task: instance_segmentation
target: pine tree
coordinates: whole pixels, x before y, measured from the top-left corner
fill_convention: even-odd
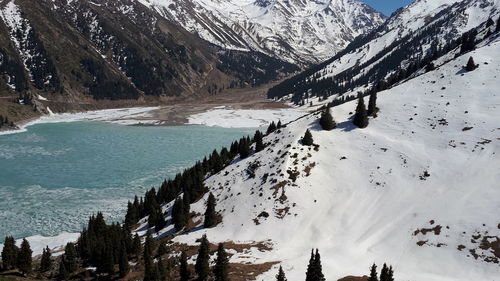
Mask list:
[[[180,230],[187,225],[187,215],[185,212],[184,200],[181,198],[177,198],[172,208],[172,219],[175,227],[178,231]]]
[[[276,281],[287,281],[285,274],[281,266],[280,267],[278,273],[276,276]]]
[[[191,278],[191,274],[188,268],[187,261],[187,255],[185,251],[184,251],[181,253],[180,262],[179,272],[180,276],[180,281],[187,281]]]
[[[314,262],[315,273],[314,278],[315,281],[325,281],[325,278],[322,272],[322,267],[321,263],[320,256],[318,249],[316,249],[316,252]]]
[[[392,266],[389,267],[387,280],[388,281],[394,281],[394,276],[393,278],[394,272]]]
[[[209,264],[209,243],[207,238],[204,234],[201,239],[200,245],[197,258],[196,261],[195,268],[195,272],[196,272],[198,276],[197,280],[200,281],[204,281],[208,280],[209,272],[210,271]]]
[[[314,145],[312,144],[314,143],[313,138],[311,132],[307,129],[304,136],[303,136],[302,140],[302,144],[308,146]]]
[[[216,263],[214,269],[215,281],[229,281],[228,272],[229,261],[228,260],[227,254],[225,251],[222,243],[221,242],[218,246]]]
[[[488,18],[486,25],[487,28],[493,25],[494,25],[494,21],[490,18]]]
[[[128,274],[129,270],[129,266],[127,253],[124,245],[121,249],[120,251],[119,266],[119,276],[122,278],[126,276]]]
[[[380,281],[388,281],[388,278],[389,270],[386,264],[387,263],[384,263],[380,274]]]
[[[283,127],[282,123],[280,119],[277,124],[277,129],[283,128],[284,126]]]
[[[361,95],[358,100],[358,103],[353,121],[354,125],[355,125],[360,128],[366,128],[368,125],[368,118],[367,111],[365,106],[363,97]]]
[[[241,159],[245,159],[246,158],[250,155],[251,151],[250,146],[250,142],[246,139],[248,138],[242,138],[239,143],[238,153],[239,153]]]
[[[64,262],[60,262],[59,265],[59,277],[64,280],[68,280],[68,279],[70,276],[69,272],[67,271],[66,266]]]
[[[52,266],[51,252],[47,245],[47,247],[45,248],[44,248],[42,253],[40,265],[40,272],[46,272],[50,270],[51,270]]]
[[[500,17],[497,19],[496,32],[500,31]]]
[[[465,68],[467,72],[469,72],[474,70],[479,66],[477,65],[476,65],[472,57],[470,57]]]
[[[134,236],[132,244],[132,251],[131,251],[134,256],[138,257],[140,255],[142,248],[141,242],[140,238],[137,233]]]
[[[153,260],[153,253],[154,243],[150,233],[148,232],[145,240],[144,249],[144,256],[143,254],[145,271],[144,276],[144,281],[157,281],[158,279],[158,269],[156,265]]]
[[[377,266],[374,264],[373,264],[370,271],[370,276],[368,280],[369,281],[378,281],[377,272]]]
[[[275,130],[276,132],[277,127],[274,121],[272,121],[270,125],[269,125],[267,130],[266,133],[268,135],[274,132]]]
[[[367,114],[370,116],[376,117],[376,115],[379,109],[377,108],[376,103],[377,97],[377,93],[376,91],[372,91],[372,93],[370,94],[368,107]]]
[[[78,267],[77,260],[77,256],[76,249],[74,243],[67,243],[65,247],[65,251],[62,257],[62,262],[66,263],[65,264],[66,269],[69,273],[73,273]]]
[[[27,274],[31,272],[32,270],[32,250],[31,250],[29,242],[25,239],[23,239],[19,252],[17,259],[17,266],[22,273]]]
[[[336,129],[336,123],[333,118],[330,112],[330,108],[328,106],[322,113],[319,122],[323,130],[325,130],[329,131],[334,129],[335,127]]]
[[[17,260],[17,257],[19,250],[15,243],[15,239],[11,236],[7,236],[4,241],[4,247],[2,251],[2,261],[3,269],[5,270],[9,270],[15,268]]]
[[[159,247],[158,248],[158,254],[160,257],[167,254],[168,253],[168,249],[167,248],[166,243],[160,243]]]
[[[259,131],[257,130],[255,133],[254,137],[255,147],[256,152],[258,152],[262,151],[265,147],[263,143],[263,134]]]
[[[164,263],[161,257],[161,255],[158,259],[157,267],[158,267],[159,276],[159,280],[164,281],[166,281],[168,277],[168,272],[167,268]]]
[[[311,254],[309,262],[306,273],[306,281],[314,281],[314,261],[315,257],[314,252],[314,250],[311,250]]]
[[[323,276],[322,270],[322,266],[321,264],[319,251],[316,248],[316,253],[314,253],[313,249],[311,252],[311,256],[307,270],[306,275],[306,281],[325,281],[324,274]]]
[[[215,226],[217,218],[216,219],[215,200],[216,202],[214,195],[210,192],[207,202],[207,206],[204,218],[204,227],[209,228]]]

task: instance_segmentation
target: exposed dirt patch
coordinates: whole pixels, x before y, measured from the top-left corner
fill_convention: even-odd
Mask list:
[[[415,236],[419,234],[420,233],[424,235],[427,235],[427,233],[432,232],[434,232],[435,235],[439,235],[441,232],[442,227],[441,225],[437,225],[433,228],[423,228],[415,230],[413,234]]]

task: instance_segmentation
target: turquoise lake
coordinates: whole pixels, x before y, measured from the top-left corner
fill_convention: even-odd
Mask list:
[[[12,235],[16,238],[26,237],[38,234],[46,236],[56,235],[61,232],[79,232],[89,216],[101,210],[108,221],[122,221],[126,208],[126,202],[136,195],[142,195],[146,189],[159,185],[166,177],[170,177],[190,166],[208,154],[215,148],[219,149],[244,135],[253,134],[254,129],[230,129],[215,127],[193,126],[166,127],[160,126],[127,126],[98,122],[74,122],[64,123],[38,124],[28,127],[26,132],[8,135],[0,135],[0,242],[7,235]]]

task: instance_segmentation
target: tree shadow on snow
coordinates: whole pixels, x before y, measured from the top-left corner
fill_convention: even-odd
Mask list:
[[[345,132],[348,132],[358,128],[358,127],[354,125],[352,121],[353,117],[354,116],[352,116],[348,118],[348,120],[337,124],[337,129],[339,129]]]

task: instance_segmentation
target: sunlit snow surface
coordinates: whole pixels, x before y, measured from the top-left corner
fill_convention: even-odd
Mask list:
[[[273,250],[269,252],[252,251],[250,257],[233,257],[230,262],[245,262],[260,263],[271,261],[281,261],[289,280],[303,280],[311,248],[318,247],[322,255],[323,271],[329,281],[348,275],[365,275],[373,261],[380,265],[385,262],[395,266],[396,280],[436,281],[467,280],[498,280],[500,269],[498,264],[485,262],[484,258],[493,256],[492,251],[479,249],[481,238],[472,242],[477,234],[500,237],[500,171],[500,56],[500,41],[497,41],[454,60],[433,71],[378,94],[379,117],[370,120],[370,126],[363,130],[354,128],[349,118],[356,106],[356,101],[332,109],[338,128],[330,132],[318,130],[317,116],[305,118],[291,124],[280,133],[267,137],[266,141],[273,144],[262,152],[234,164],[205,181],[217,198],[217,209],[223,214],[223,223],[213,229],[196,231],[177,237],[174,241],[198,244],[194,241],[206,232],[211,242],[234,240],[239,242],[272,240]],[[281,189],[275,194],[276,183],[288,179],[287,171],[296,169],[301,173],[296,182],[285,187],[286,200],[280,202]],[[314,141],[321,146],[318,152],[302,147],[299,140],[308,126],[312,131]],[[468,74],[462,70],[471,55],[480,68]],[[257,280],[271,280],[278,271],[276,267],[261,276]],[[416,230],[441,226],[440,234],[431,231],[424,235]],[[192,211],[203,213],[205,198],[192,207]],[[258,162],[260,166],[255,171],[255,178],[249,177],[249,165]],[[309,176],[305,176],[305,166],[315,162]],[[263,210],[270,214],[269,218],[257,218]],[[474,250],[483,257],[476,260],[469,251]],[[278,218],[283,208],[290,208],[282,218]],[[269,178],[263,183],[265,173]],[[422,247],[416,244],[425,241]]]

